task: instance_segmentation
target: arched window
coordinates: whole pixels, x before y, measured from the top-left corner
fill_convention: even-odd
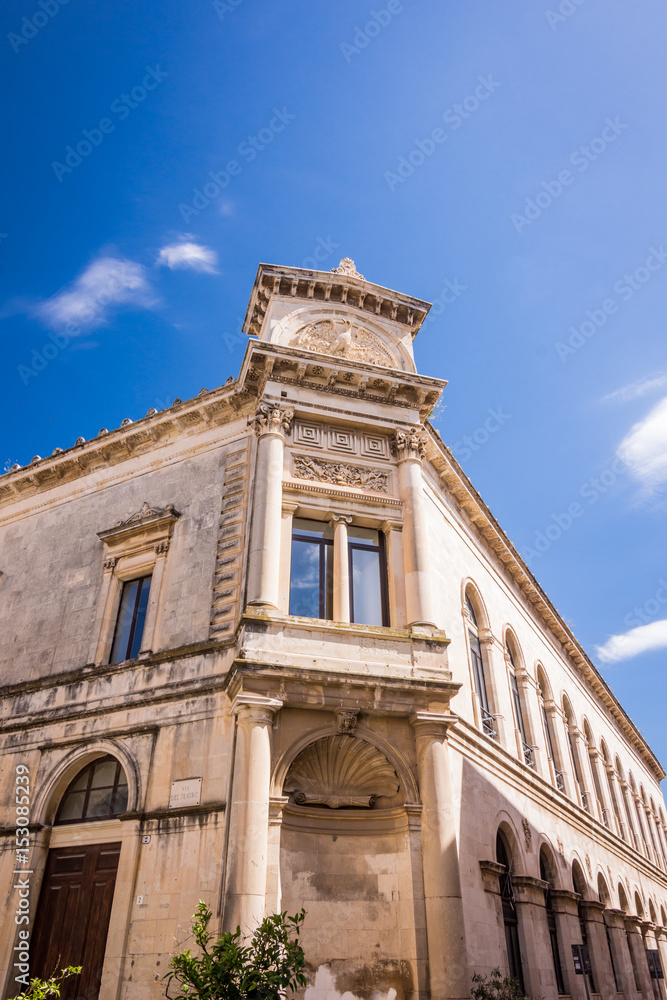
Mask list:
[[[627,944],[631,960],[636,991],[641,995],[641,985],[636,964],[635,952],[632,943],[629,932],[626,926],[626,934]],[[622,884],[620,882],[618,887],[619,901],[619,905],[621,909],[625,914],[629,914],[629,906],[626,894]]]
[[[663,905],[660,909],[661,917],[661,923],[662,927],[666,927],[667,925],[667,914]]]
[[[621,795],[623,802],[632,844],[637,851],[638,849],[638,840],[631,811],[628,795],[628,786],[625,779],[618,754],[615,759],[615,768],[621,789]]]
[[[661,854],[656,837],[657,835],[657,827],[654,831],[654,811],[653,807],[649,808],[645,791],[643,786],[640,786],[640,797],[645,823],[649,831],[649,835],[653,850],[653,859],[657,866],[661,864]]]
[[[600,749],[604,763],[611,802],[617,826],[618,832],[622,839],[626,839],[625,828],[621,816],[615,784],[613,777],[613,769],[609,753],[603,739],[600,743]]]
[[[659,815],[652,798],[650,800],[650,809],[655,827],[661,859],[661,864],[663,868],[667,868],[667,856],[665,852],[665,845],[664,836]]]
[[[603,918],[605,929],[608,950],[617,992],[623,992],[623,987],[622,978],[619,973],[606,916],[603,911]],[[598,892],[599,900],[607,910],[610,906],[610,894],[603,876],[599,873],[598,878]]]
[[[481,727],[484,733],[494,739],[498,738],[488,696],[484,664],[479,636],[479,619],[469,590],[464,598],[467,612],[467,628],[474,688],[477,696],[480,715]]]
[[[128,798],[128,787],[125,773],[121,765],[114,757],[108,755],[91,762],[75,777],[68,787],[62,799],[55,818],[55,824],[77,823],[112,818],[126,811]]]
[[[556,750],[546,705],[549,695],[549,689],[543,669],[540,665],[537,670],[538,690],[540,712],[543,724],[547,753],[556,786],[561,792],[565,791],[564,775],[560,766],[560,762],[556,756]]]
[[[516,727],[521,746],[521,751],[525,763],[531,767],[535,767],[534,753],[530,743],[525,723],[517,677],[517,668],[519,661],[516,646],[509,632],[506,637],[506,652],[510,686]]]
[[[598,814],[606,826],[609,826],[609,821],[604,808],[604,801],[597,767],[592,755],[591,751],[595,752],[595,746],[591,729],[587,719],[584,719],[583,726],[584,739],[586,746],[586,754],[588,761],[595,791]]]
[[[648,859],[650,855],[642,814],[641,806],[634,776],[629,771],[629,778],[630,794],[635,812],[639,834],[641,838],[641,843],[643,847],[643,852]]]
[[[511,878],[512,864],[511,851],[504,835],[499,829],[496,840],[496,861],[505,869],[500,876],[500,888],[507,955],[509,976],[519,982],[521,994],[525,995],[525,991],[518,932],[518,920]]]
[[[553,862],[546,848],[542,847],[540,854],[540,878],[549,885],[545,893],[545,908],[553,962],[558,994],[567,995],[563,977],[556,920],[551,893],[551,889],[555,887],[553,874],[554,868]]]
[[[576,792],[581,803],[584,808],[590,812],[586,794],[583,786],[581,772],[574,744],[573,734],[575,727],[575,721],[573,711],[568,700],[565,696],[563,699],[563,707],[565,718],[565,729],[568,746],[573,772],[574,781],[576,788]]]
[[[580,897],[577,901],[578,916],[579,920],[582,944],[588,953],[589,947],[587,926],[580,900],[586,896],[586,884],[582,869],[576,859],[572,866],[573,889]],[[594,978],[592,972],[588,976],[588,981],[591,993],[597,993]]]

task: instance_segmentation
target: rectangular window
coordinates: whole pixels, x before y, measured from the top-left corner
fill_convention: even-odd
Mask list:
[[[140,651],[151,583],[151,575],[142,578],[125,582],[122,589],[120,605],[113,641],[110,663],[115,663],[136,657]]]
[[[333,620],[333,527],[327,523],[310,520],[295,518],[293,524],[291,563],[290,599],[289,614],[297,616]]]
[[[384,536],[378,531],[351,525],[348,531],[349,569],[350,575],[350,616],[353,623],[382,626],[388,625],[385,562],[383,546]]]

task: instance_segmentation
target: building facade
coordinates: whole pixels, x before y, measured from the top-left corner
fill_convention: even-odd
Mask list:
[[[446,383],[416,371],[412,343],[429,309],[427,303],[367,282],[347,258],[331,273],[260,265],[244,322],[249,341],[238,377],[198,396],[12,470],[0,479],[0,567],[2,887],[0,954],[6,996],[15,996],[29,972],[46,976],[65,963],[83,964],[82,975],[62,996],[106,1000],[158,1000],[171,955],[190,945],[190,918],[200,898],[212,906],[216,929],[253,929],[267,912],[306,910],[307,1000],[455,1000],[469,996],[471,976],[497,968],[518,978],[528,997],[661,1000],[660,959],[667,968],[667,830],[660,784],[665,772],[427,419]]]

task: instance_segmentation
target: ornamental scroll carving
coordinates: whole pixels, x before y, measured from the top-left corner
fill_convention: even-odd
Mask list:
[[[291,431],[292,424],[294,413],[293,409],[282,407],[264,402],[259,405],[255,416],[251,421],[254,425],[256,433],[259,435],[266,433],[279,433],[283,436]]]
[[[330,273],[336,273],[365,280],[363,275],[358,272],[356,268],[355,263],[350,257],[343,257],[337,267],[330,269]]]
[[[421,461],[425,457],[427,437],[422,425],[418,425],[407,430],[399,428],[395,430],[393,442],[393,449],[397,456],[399,461],[407,459],[416,459]]]
[[[379,339],[364,328],[353,328],[351,324],[341,320],[326,319],[310,323],[301,328],[292,339],[289,346],[296,347],[311,351],[343,357],[350,360],[356,360],[375,365],[392,368],[396,366],[395,361],[390,353],[381,343]]]
[[[343,807],[372,808],[378,796],[393,797],[399,791],[399,782],[395,770],[387,759],[376,747],[365,741],[346,734],[342,734],[321,739],[309,745],[294,760],[288,772],[283,791],[292,797],[295,804],[327,806],[334,809]]]
[[[308,456],[295,455],[293,473],[295,478],[304,479],[358,488],[380,493],[388,493],[388,473],[377,469],[355,466],[316,459]]]
[[[121,519],[116,522],[116,527],[124,527],[139,524],[147,519],[161,517],[172,517],[176,518],[180,515],[175,511],[173,505],[168,505],[164,508],[152,507],[145,501],[140,509],[125,520]]]

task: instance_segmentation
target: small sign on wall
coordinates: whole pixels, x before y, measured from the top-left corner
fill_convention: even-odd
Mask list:
[[[181,808],[187,806],[195,806],[200,804],[202,779],[200,778],[192,778],[172,782],[169,804],[169,808]]]

